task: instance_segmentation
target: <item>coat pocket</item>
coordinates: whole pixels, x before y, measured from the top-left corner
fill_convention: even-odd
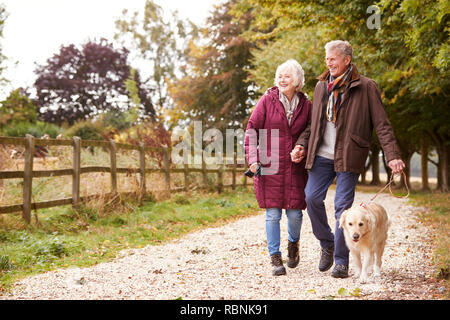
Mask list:
[[[350,134],[350,138],[361,148],[370,148],[371,143],[368,141],[362,138],[361,137],[354,134]]]

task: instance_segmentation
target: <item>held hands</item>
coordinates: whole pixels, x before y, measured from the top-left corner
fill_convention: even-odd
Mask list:
[[[296,145],[290,154],[292,162],[296,163],[300,163],[306,156],[306,151],[304,147],[300,145]]]
[[[394,159],[396,160],[391,160],[388,164],[389,168],[393,171],[394,174],[402,172],[405,168],[405,166],[404,162],[400,159]]]
[[[251,164],[250,168],[251,172],[256,173],[257,170],[259,165],[256,161],[255,163]]]

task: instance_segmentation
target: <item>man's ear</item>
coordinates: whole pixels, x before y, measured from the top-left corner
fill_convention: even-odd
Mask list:
[[[351,56],[347,55],[346,57],[345,55],[344,61],[347,66],[349,66],[351,63]]]

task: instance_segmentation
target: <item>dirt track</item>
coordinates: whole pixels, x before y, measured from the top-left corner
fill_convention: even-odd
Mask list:
[[[429,240],[429,231],[416,220],[416,213],[422,209],[409,206],[406,200],[394,198],[383,193],[376,200],[386,208],[392,221],[383,261],[382,276],[366,284],[361,284],[352,276],[354,271],[350,265],[350,277],[346,279],[335,279],[330,276],[331,270],[324,273],[318,271],[319,244],[312,233],[308,215],[304,211],[300,250],[300,265],[294,269],[287,268],[288,275],[280,277],[272,277],[266,245],[265,213],[236,221],[220,227],[207,229],[190,234],[180,239],[159,246],[148,246],[142,249],[124,251],[113,261],[88,268],[60,270],[30,277],[16,283],[11,295],[0,297],[0,299],[175,299],[180,297],[184,299],[421,299],[432,299],[439,286],[432,277],[433,270],[431,262],[432,249]],[[330,190],[326,201],[330,225],[334,226],[333,200],[335,191]],[[281,222],[282,252],[286,258],[287,236],[285,214]],[[371,199],[372,194],[357,193],[355,204]]]

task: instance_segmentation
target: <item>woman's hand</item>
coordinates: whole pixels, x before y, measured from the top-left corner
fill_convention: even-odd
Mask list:
[[[257,170],[259,165],[256,161],[255,163],[251,164],[250,168],[251,172],[256,173]]]

